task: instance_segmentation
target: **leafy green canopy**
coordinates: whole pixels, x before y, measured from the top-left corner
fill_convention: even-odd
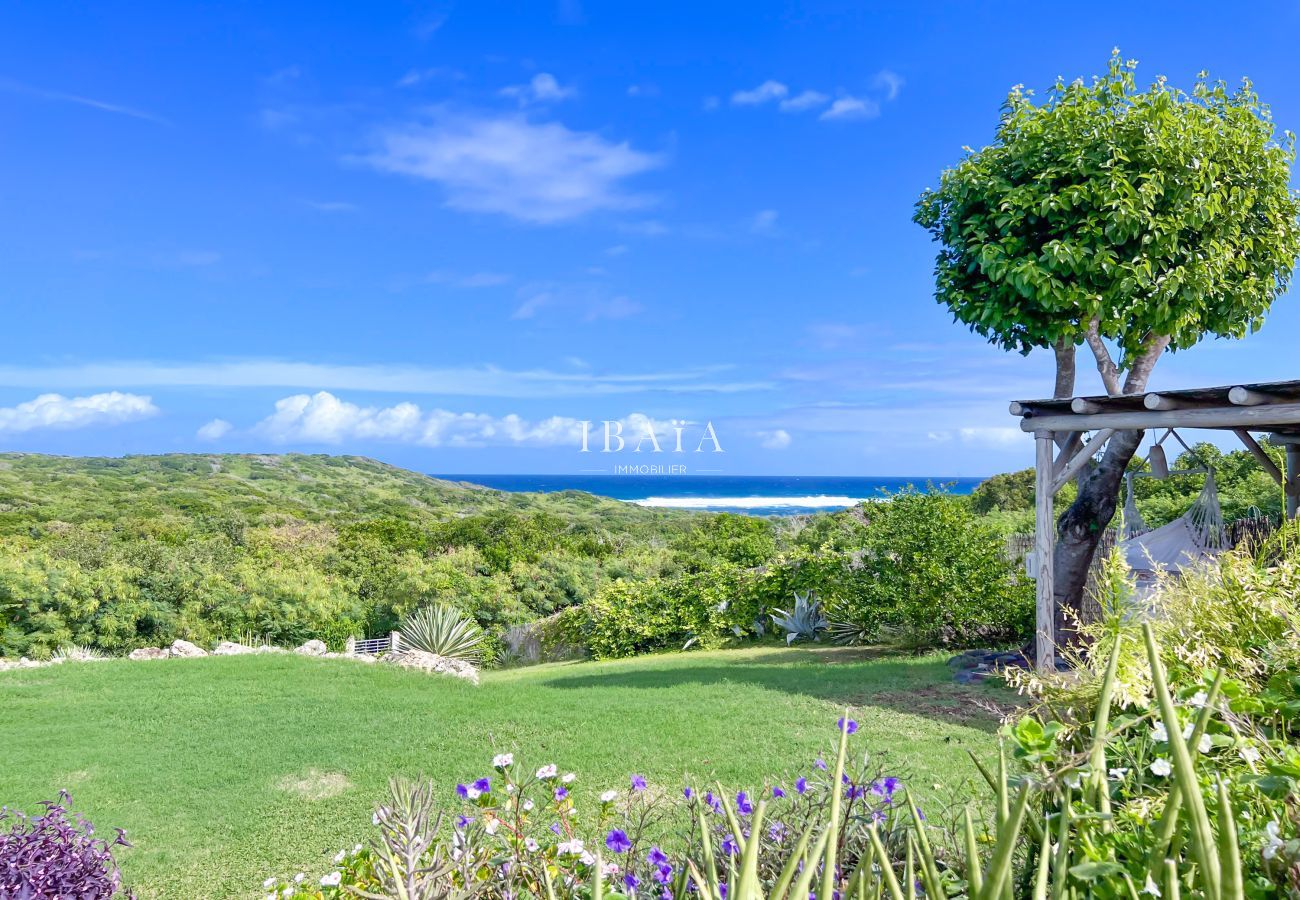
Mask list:
[[[962,322],[1000,347],[1024,353],[1056,343],[1079,344],[1095,320],[1099,336],[1115,340],[1129,359],[1147,349],[1154,338],[1168,337],[1170,350],[1190,347],[1204,336],[1239,337],[1258,328],[1272,301],[1286,289],[1300,246],[1300,199],[1288,186],[1295,136],[1287,131],[1277,140],[1270,114],[1246,80],[1235,92],[1201,73],[1190,95],[1168,86],[1162,77],[1143,93],[1135,89],[1135,61],[1123,62],[1115,51],[1106,74],[1090,83],[1057,81],[1046,102],[1036,106],[1019,86],[1008,96],[994,142],[943,173],[939,189],[924,192],[913,217],[942,245],[936,264],[937,298]]]

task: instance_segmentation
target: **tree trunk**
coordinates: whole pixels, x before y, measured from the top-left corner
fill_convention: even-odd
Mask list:
[[[1108,441],[1101,461],[1080,478],[1078,495],[1075,501],[1058,519],[1058,540],[1054,557],[1054,591],[1056,611],[1055,634],[1058,647],[1067,645],[1075,639],[1078,619],[1083,610],[1084,593],[1093,559],[1102,537],[1115,515],[1124,474],[1144,435],[1143,430],[1117,431]],[[1122,389],[1124,395],[1144,393],[1155,363],[1169,343],[1168,337],[1156,337],[1133,363]]]

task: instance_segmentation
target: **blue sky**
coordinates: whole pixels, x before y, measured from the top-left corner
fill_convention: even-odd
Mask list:
[[[0,292],[6,341],[0,363],[0,448],[81,455],[177,451],[350,452],[433,472],[569,472],[638,460],[743,474],[980,475],[1028,464],[1033,449],[1006,412],[1007,400],[1050,393],[1050,360],[1002,355],[952,322],[932,298],[932,243],[909,219],[916,196],[969,146],[987,144],[1007,89],[1100,72],[1113,45],[1141,61],[1140,77],[1187,85],[1200,68],[1231,81],[1249,75],[1283,127],[1300,128],[1300,76],[1292,50],[1300,6],[1262,4],[1248,19],[1184,3],[1028,10],[1023,4],[494,3],[439,4],[6,4],[0,29]],[[1293,378],[1298,304],[1283,297],[1263,332],[1242,342],[1207,344],[1161,362],[1153,387]],[[576,421],[640,423],[686,421],[686,447],[711,420],[726,454],[579,455]]]

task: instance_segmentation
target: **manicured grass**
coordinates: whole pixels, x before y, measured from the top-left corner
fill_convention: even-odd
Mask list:
[[[76,805],[103,831],[123,826],[135,847],[120,853],[125,872],[142,897],[249,897],[267,874],[323,869],[337,848],[369,837],[371,811],[393,774],[427,774],[451,793],[454,783],[486,774],[493,750],[511,749],[530,764],[554,762],[579,774],[578,788],[591,793],[625,784],[630,771],[675,788],[685,776],[742,787],[808,764],[833,739],[834,721],[847,705],[862,725],[857,745],[880,754],[921,793],[938,803],[975,790],[967,749],[986,754],[994,745],[995,718],[977,704],[1009,699],[1004,690],[953,686],[942,658],[873,659],[857,651],[770,648],[656,656],[615,662],[556,665],[485,674],[481,687],[385,666],[284,655],[136,662],[121,660],[0,673],[0,802],[27,808],[67,787]]]

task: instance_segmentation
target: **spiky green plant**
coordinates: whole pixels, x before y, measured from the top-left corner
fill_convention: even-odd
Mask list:
[[[483,661],[485,646],[485,635],[481,628],[471,619],[452,607],[436,603],[419,608],[408,615],[400,626],[401,642],[403,647],[463,661],[478,665]]]
[[[801,594],[797,592],[794,594],[795,604],[789,611],[777,609],[770,615],[777,628],[785,632],[787,645],[799,639],[818,640],[821,633],[827,630],[829,624],[823,612],[820,599],[809,590]]]
[[[108,655],[96,648],[86,645],[67,644],[60,647],[53,653],[51,659],[57,662],[72,661],[92,661],[108,659]]]

